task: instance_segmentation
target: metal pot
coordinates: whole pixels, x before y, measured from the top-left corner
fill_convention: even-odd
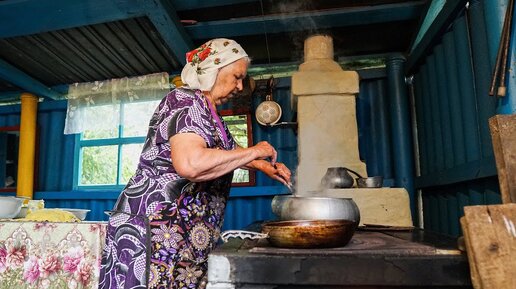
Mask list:
[[[383,177],[381,176],[371,176],[373,177],[357,178],[356,177],[356,182],[358,187],[361,188],[379,188],[383,186]]]
[[[360,222],[360,212],[358,207],[354,201],[350,198],[309,197],[289,195],[278,195],[273,198],[271,205],[273,213],[277,215],[282,220],[349,220],[355,222],[357,226]]]
[[[351,173],[360,178],[364,178],[360,174],[355,171],[345,167],[331,167],[326,169],[327,170],[321,181],[321,185],[325,188],[348,188],[352,187],[354,183],[354,178],[349,174]]]
[[[246,231],[226,231],[221,234],[222,241],[227,241],[228,238],[257,239],[267,238],[272,246],[286,248],[327,248],[344,246],[349,242],[353,235],[356,227],[354,222],[347,220],[296,220],[292,221],[277,221],[264,223],[262,226],[262,233]]]

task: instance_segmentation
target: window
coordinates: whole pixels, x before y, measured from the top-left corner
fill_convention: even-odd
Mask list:
[[[78,165],[74,183],[81,188],[100,188],[125,186],[135,171],[147,132],[149,120],[160,101],[158,101],[141,102],[121,104],[120,109],[121,124],[118,128],[90,130],[87,130],[80,135],[76,155]],[[103,116],[107,115],[112,112],[112,105],[107,106],[97,106],[87,111],[96,119],[102,120]]]
[[[159,101],[141,102],[120,104],[120,110],[121,124],[118,128],[90,130],[86,130],[78,137],[75,156],[77,165],[74,174],[74,183],[78,189],[105,188],[120,188],[125,186],[135,171],[147,132],[149,120],[158,104]],[[252,144],[250,118],[249,114],[232,115],[231,111],[223,111],[221,113],[237,143],[242,147],[247,147]],[[245,186],[254,185],[255,173],[248,170],[238,169],[234,172],[233,183],[237,186]],[[101,119],[112,112],[112,105],[107,106],[97,106],[87,110],[95,119]]]
[[[251,115],[248,113],[243,113],[239,114],[231,111],[221,111],[220,113],[228,127],[233,137],[239,146],[246,148],[253,145],[252,139],[251,122]],[[255,186],[255,172],[250,170],[242,169],[237,169],[234,172],[232,183],[233,181],[233,186]]]

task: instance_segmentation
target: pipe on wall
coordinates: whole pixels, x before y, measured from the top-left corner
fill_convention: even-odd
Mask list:
[[[412,215],[416,216],[415,206],[414,179],[414,166],[413,153],[411,141],[411,136],[409,102],[404,74],[404,67],[406,60],[403,56],[391,56],[386,61],[388,95],[390,102],[391,128],[392,143],[393,142],[392,148],[394,157],[394,176],[396,185],[407,189],[411,202],[411,207]]]
[[[34,180],[34,168],[36,139],[36,124],[37,112],[38,98],[32,94],[26,93],[21,94],[21,112],[20,127],[19,150],[18,165],[17,188],[17,196],[22,197],[33,198]]]

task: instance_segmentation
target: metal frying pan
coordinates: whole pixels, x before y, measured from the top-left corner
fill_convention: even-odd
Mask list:
[[[267,222],[262,225],[261,233],[246,231],[226,231],[221,234],[221,238],[225,241],[229,238],[235,237],[240,238],[258,239],[267,238],[272,246],[284,248],[327,248],[344,246],[349,242],[353,235],[356,227],[356,223],[349,220],[293,220],[289,221],[279,221]]]

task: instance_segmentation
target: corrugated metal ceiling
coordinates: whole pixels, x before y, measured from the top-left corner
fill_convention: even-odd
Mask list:
[[[161,39],[157,31],[147,18],[139,18],[56,31],[27,36],[0,39],[0,57],[25,72],[30,76],[49,86],[131,76],[143,75],[157,72],[178,70],[180,66]]]

